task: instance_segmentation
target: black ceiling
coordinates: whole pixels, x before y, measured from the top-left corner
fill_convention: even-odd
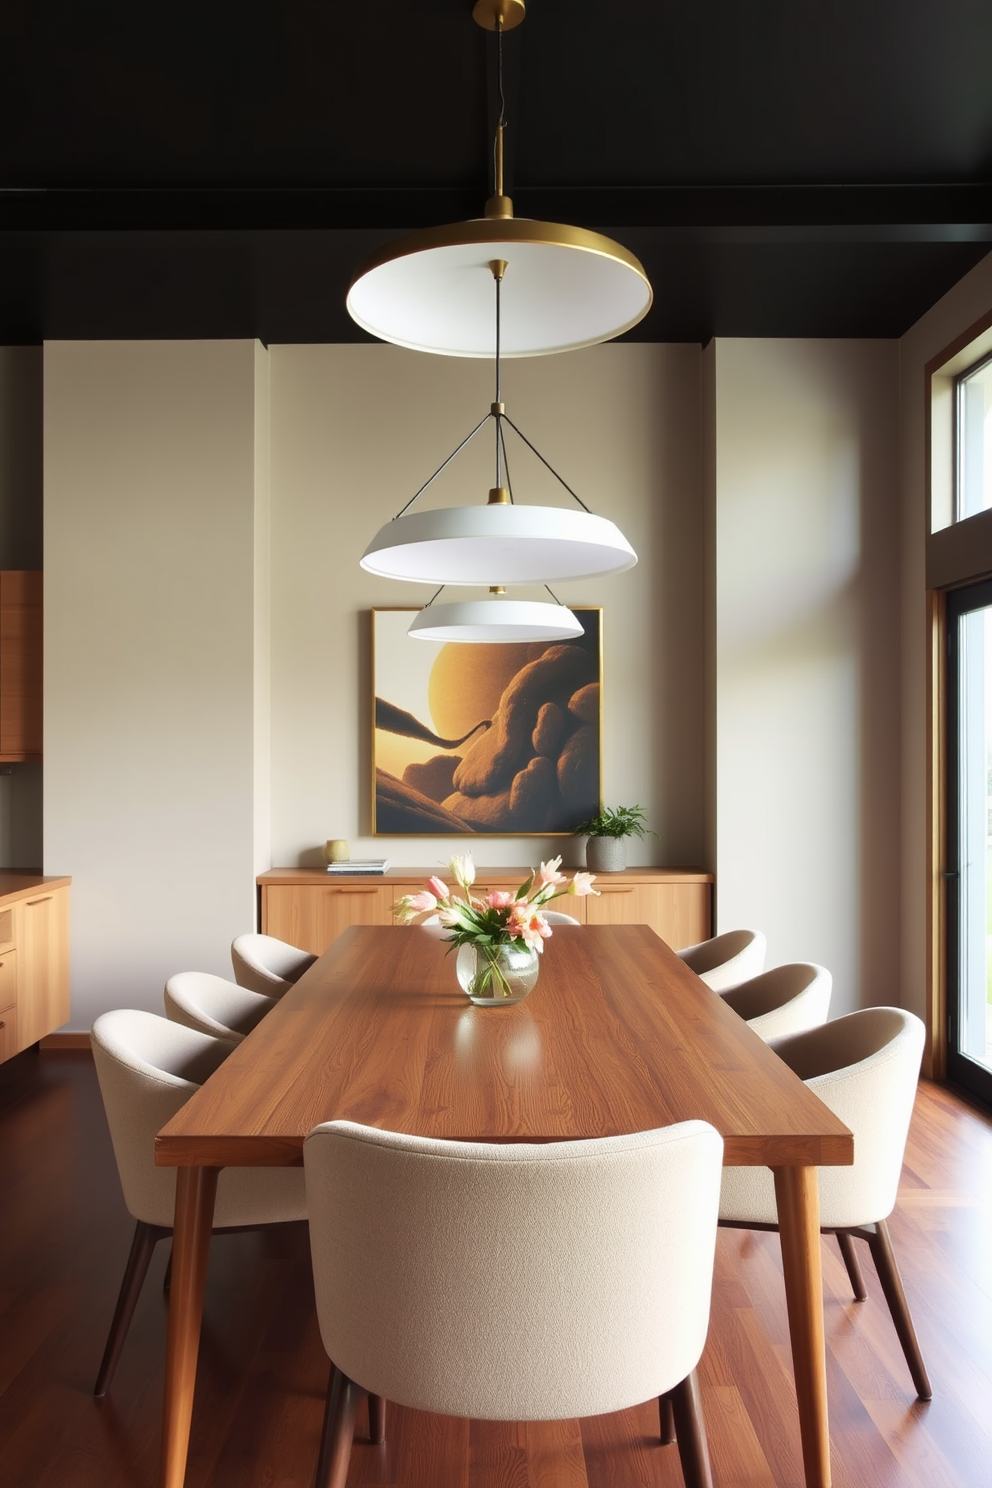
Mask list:
[[[493,103],[492,40],[471,22],[471,0],[141,0],[0,0],[0,341],[85,337],[258,336],[266,342],[367,340],[343,310],[348,279],[373,247],[408,228],[480,214],[485,197]],[[992,247],[992,0],[530,0],[525,24],[505,37],[509,175],[516,212],[606,230],[640,255],[655,288],[655,305],[633,339],[706,341],[711,335],[897,336]]]

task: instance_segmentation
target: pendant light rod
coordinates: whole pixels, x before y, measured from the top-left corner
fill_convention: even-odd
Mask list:
[[[479,432],[492,415],[488,412],[479,422],[471,432],[446,459],[391,520],[396,520],[404,514],[408,509],[462,450]]]
[[[502,417],[525,443],[555,478],[585,512],[589,513],[591,509],[586,504],[559,474],[505,412]]]

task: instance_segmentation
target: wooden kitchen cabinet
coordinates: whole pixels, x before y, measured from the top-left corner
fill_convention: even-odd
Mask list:
[[[435,872],[450,883],[450,876],[437,868],[396,868],[375,878],[336,876],[331,883],[320,869],[274,869],[258,877],[261,931],[320,955],[348,925],[393,925],[392,905],[403,895],[421,889]],[[595,878],[600,897],[563,897],[550,906],[588,924],[647,923],[675,949],[709,937],[713,875],[691,870],[636,868]],[[481,894],[496,888],[515,891],[528,872],[527,868],[478,868],[474,892]]]
[[[24,1050],[67,1022],[70,1016],[69,947],[70,879],[6,872],[0,873],[0,1062]]]
[[[42,577],[41,571],[3,570],[0,574],[0,762],[40,761],[42,757]]]

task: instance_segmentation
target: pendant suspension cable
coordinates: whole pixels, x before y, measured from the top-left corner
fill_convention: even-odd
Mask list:
[[[546,582],[544,587],[551,596],[555,603],[559,605],[562,603],[554,593],[550,586]]]
[[[445,585],[441,585],[430,598],[424,608],[429,608],[434,602],[442,591]]]
[[[446,459],[392,519],[396,520],[401,517],[446,467],[475,436],[493,415],[488,412],[479,422],[471,432]]]
[[[589,513],[591,510],[522,432],[504,412],[503,418],[562,486],[573,498],[583,510]]]
[[[502,447],[502,459],[506,482],[506,487],[508,491],[509,495],[510,504],[515,504],[509,470],[506,448],[505,437],[502,426],[502,416],[497,415],[496,419],[499,439]]]

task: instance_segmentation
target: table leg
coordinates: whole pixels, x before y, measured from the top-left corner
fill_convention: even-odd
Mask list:
[[[817,1171],[815,1167],[787,1167],[774,1168],[775,1187],[805,1473],[806,1488],[830,1488],[831,1480],[826,1388],[825,1349]]]
[[[169,1306],[163,1423],[162,1488],[181,1488],[184,1484],[209,1248],[218,1175],[218,1168],[178,1167],[177,1176],[172,1276]]]

